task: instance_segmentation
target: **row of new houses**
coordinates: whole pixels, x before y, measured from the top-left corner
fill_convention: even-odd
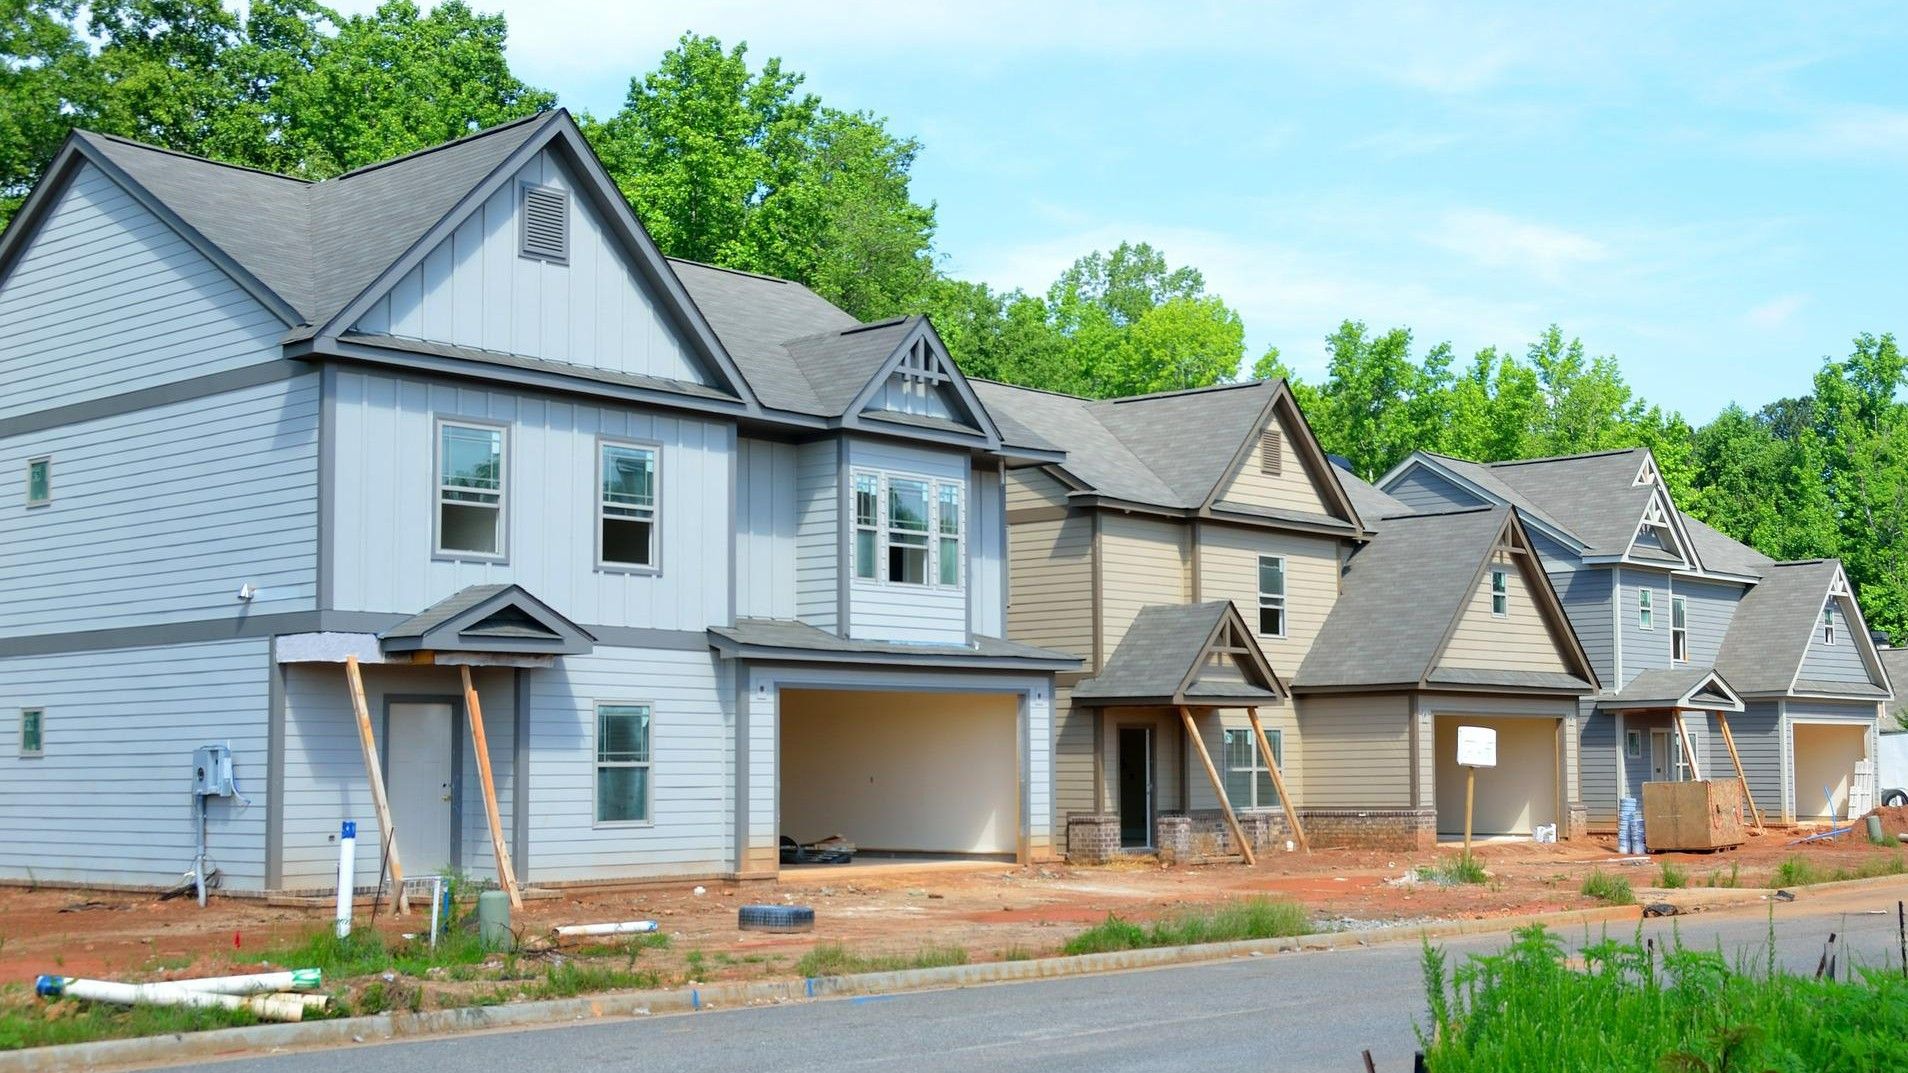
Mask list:
[[[0,879],[157,887],[178,881],[203,837],[228,891],[298,891],[330,885],[340,819],[378,836],[345,658],[359,662],[406,871],[496,875],[470,716],[482,713],[501,828],[520,880],[544,885],[639,878],[774,876],[782,840],[842,834],[867,850],[1087,860],[1195,837],[1273,843],[1287,838],[1275,767],[1315,843],[1427,846],[1463,816],[1452,738],[1459,723],[1495,727],[1500,764],[1477,784],[1480,833],[1605,829],[1644,780],[1733,776],[1726,735],[1768,820],[1811,821],[1864,796],[1889,681],[1838,563],[1775,563],[1679,512],[1643,449],[1489,466],[1418,453],[1373,487],[1323,454],[1282,382],[1095,401],[964,379],[923,317],[862,324],[796,283],[662,258],[565,113],[553,112],[314,184],[82,132],[70,137],[0,243],[0,467],[23,475],[18,500],[0,502],[0,709],[19,713],[0,726]],[[191,793],[194,749],[230,749],[231,794]],[[360,882],[376,881],[376,851],[359,854]]]

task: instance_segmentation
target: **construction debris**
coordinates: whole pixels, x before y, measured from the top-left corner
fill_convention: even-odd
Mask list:
[[[140,984],[132,984],[42,974],[36,981],[36,992],[44,998],[74,998],[117,1005],[154,1005],[236,1009],[248,1009],[265,1021],[301,1022],[306,1010],[323,1010],[329,1001],[323,994],[287,993],[320,986],[321,974],[317,968],[293,971]]]
[[[655,932],[658,928],[658,923],[652,920],[607,923],[599,923],[575,925],[559,925],[552,929],[554,935],[561,937],[602,936]]]

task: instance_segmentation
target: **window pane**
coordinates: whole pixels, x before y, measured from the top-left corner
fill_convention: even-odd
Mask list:
[[[653,565],[653,525],[651,521],[631,518],[605,517],[602,521],[602,562],[613,564],[646,566]]]
[[[654,450],[611,445],[602,447],[602,494],[605,507],[653,508],[655,504],[655,474],[656,456]]]
[[[1686,600],[1679,597],[1672,600],[1672,626],[1679,629],[1685,627],[1687,614]]]
[[[913,538],[924,541],[919,544],[891,542],[889,549],[888,581],[898,583],[922,585],[927,584],[927,549],[923,538]]]
[[[486,554],[498,554],[500,550],[500,531],[501,508],[495,505],[471,503],[449,502],[440,505],[440,536],[442,550]]]
[[[1259,590],[1262,595],[1284,595],[1284,562],[1282,558],[1266,556],[1259,559]]]
[[[502,460],[502,430],[446,425],[441,430],[443,439],[441,451],[441,483],[446,486],[494,491],[501,490]]]
[[[40,459],[29,462],[28,489],[28,503],[47,502],[50,498],[50,460]]]
[[[891,529],[925,533],[928,528],[928,495],[926,482],[909,480],[891,479],[889,483],[889,525]]]
[[[598,760],[602,762],[645,762],[649,761],[649,708],[642,706],[606,706],[599,708]]]
[[[27,753],[37,753],[43,751],[42,728],[43,713],[37,709],[23,712],[21,727],[21,751]]]
[[[1261,607],[1260,616],[1259,633],[1267,635],[1282,635],[1284,631],[1283,620],[1283,608],[1277,607]]]
[[[960,582],[960,543],[957,539],[943,538],[939,541],[938,583],[945,586],[957,586]]]
[[[1507,594],[1507,574],[1503,571],[1493,571],[1491,577],[1492,589],[1493,593],[1500,594]]]
[[[860,529],[855,534],[856,564],[855,568],[857,578],[872,579],[876,577],[876,534],[873,530]]]
[[[649,769],[645,767],[599,767],[597,773],[597,795],[596,818],[600,822],[647,821],[647,792]]]
[[[1260,807],[1271,807],[1279,804],[1279,800],[1272,784],[1270,772],[1263,770],[1256,775],[1256,793],[1255,806]]]
[[[855,496],[856,524],[866,526],[875,526],[878,521],[878,479],[868,474],[855,477]]]
[[[1251,768],[1253,758],[1250,731],[1241,729],[1229,729],[1224,732],[1225,750],[1225,762],[1228,769]]]
[[[961,530],[960,486],[943,484],[938,486],[938,531],[945,536],[958,536]]]

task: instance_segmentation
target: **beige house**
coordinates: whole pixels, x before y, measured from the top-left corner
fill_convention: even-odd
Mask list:
[[[1408,578],[1389,598],[1400,611],[1441,607],[1419,675],[1353,683],[1324,664],[1305,674],[1322,639],[1365,632],[1361,623],[1337,624],[1352,579],[1380,574],[1357,563],[1388,524],[1370,516],[1408,509],[1338,469],[1321,450],[1282,380],[1100,401],[982,382],[975,389],[1007,436],[1029,431],[1067,454],[1064,462],[1008,467],[1009,639],[1080,656],[1082,670],[1056,676],[1053,826],[1074,856],[1158,848],[1191,835],[1229,850],[1238,830],[1251,843],[1282,842],[1290,831],[1271,771],[1275,766],[1315,843],[1418,844],[1439,830],[1435,749],[1444,715],[1547,719],[1552,743],[1563,739],[1560,722],[1594,683],[1540,570],[1507,570],[1502,583],[1545,593],[1546,601],[1512,600],[1519,614],[1480,627],[1464,612],[1478,602],[1471,590],[1432,593]],[[1574,771],[1561,743],[1540,765],[1534,752],[1518,751],[1519,765],[1542,768],[1545,806],[1505,819],[1506,828],[1569,811]],[[1493,584],[1487,556],[1519,561],[1526,551],[1515,521],[1500,513],[1497,528],[1458,548],[1469,583]],[[1540,678],[1524,678],[1502,655],[1507,633],[1510,651],[1548,652]],[[1491,664],[1442,683],[1427,676],[1469,660]],[[1461,688],[1475,703],[1445,704]],[[1266,735],[1263,747],[1253,729],[1254,710]]]

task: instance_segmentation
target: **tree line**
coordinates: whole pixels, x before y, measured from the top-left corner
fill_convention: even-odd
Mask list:
[[[864,320],[926,312],[968,374],[1098,398],[1203,386],[1235,379],[1246,362],[1244,322],[1197,270],[1140,241],[1084,253],[1043,291],[1002,290],[947,274],[935,246],[936,206],[914,196],[910,172],[923,146],[872,112],[828,106],[776,58],[753,66],[746,45],[685,33],[653,68],[632,78],[622,106],[607,116],[579,113],[580,126],[634,210],[666,254],[794,279]],[[1594,354],[1553,325],[1519,351],[1488,347],[1463,360],[1444,342],[1415,353],[1412,332],[1348,320],[1325,339],[1326,372],[1315,380],[1290,379],[1325,448],[1346,457],[1358,474],[1374,478],[1418,447],[1484,461],[1648,445],[1679,502],[1699,518],[1779,559],[1837,555],[1846,563],[1871,624],[1900,638],[1908,632],[1908,412],[1897,398],[1908,372],[1892,335],[1859,334],[1846,358],[1824,359],[1807,392],[1753,410],[1734,405],[1700,428],[1634,394],[1614,357]],[[0,0],[0,223],[11,218],[68,131],[76,126],[315,180],[557,106],[556,95],[517,79],[505,58],[506,20],[449,0],[424,13],[412,0],[390,0],[369,14],[343,16],[311,0],[254,0],[242,15],[213,0]],[[1276,347],[1255,359],[1252,376],[1291,375]]]

